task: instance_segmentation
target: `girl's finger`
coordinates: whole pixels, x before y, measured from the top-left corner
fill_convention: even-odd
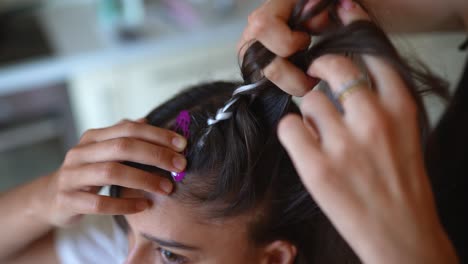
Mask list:
[[[143,198],[117,198],[93,194],[86,192],[72,192],[64,195],[62,199],[63,205],[79,214],[87,214],[110,215],[121,215],[137,213],[146,209],[150,206],[149,201]]]
[[[67,179],[64,188],[70,190],[79,190],[89,186],[99,186],[116,185],[133,189],[138,189],[153,193],[156,192],[167,194],[171,193],[173,186],[170,180],[156,174],[147,172],[142,170],[127,166],[123,164],[115,162],[104,162],[100,163],[88,164],[80,167],[70,168],[67,169]]]
[[[99,129],[94,129],[86,131],[81,140],[81,145],[119,138],[126,138],[124,137],[139,139],[151,143],[166,147],[178,152],[182,151],[186,147],[187,143],[186,139],[173,131],[138,122],[123,122],[111,127]]]
[[[287,93],[296,96],[304,96],[308,92],[320,81],[307,75],[301,70],[294,65],[286,59],[280,57],[276,57],[264,70],[265,76],[272,82]]]
[[[179,172],[185,169],[186,164],[186,160],[184,156],[168,148],[159,146],[133,138],[116,138],[112,139],[77,147],[68,152],[65,161],[68,166],[76,166],[81,164],[114,161],[128,161],[157,167],[169,171]]]

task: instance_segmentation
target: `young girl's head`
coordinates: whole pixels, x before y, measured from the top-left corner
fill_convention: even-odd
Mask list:
[[[225,82],[217,82],[191,87],[151,112],[146,118],[149,124],[174,130],[176,118],[183,111],[189,113],[190,122],[186,155],[188,164],[183,181],[175,183],[174,192],[168,196],[150,194],[135,190],[122,189],[119,194],[124,197],[145,196],[154,201],[151,208],[139,214],[125,216],[130,243],[129,260],[152,263],[309,263],[314,260],[328,263],[339,255],[352,259],[354,255],[319,210],[304,186],[276,135],[276,125],[283,113],[299,113],[298,108],[279,91],[266,90],[255,98],[242,98],[231,118],[212,126],[207,125],[207,120],[230,99],[233,92],[240,84]],[[156,168],[137,164],[128,164],[171,179],[171,174]]]
[[[351,263],[360,262],[320,210],[304,187],[289,158],[277,138],[276,127],[280,119],[287,113],[300,113],[291,98],[272,83],[263,78],[262,69],[272,62],[275,56],[258,42],[254,42],[246,52],[242,62],[241,70],[244,84],[256,84],[255,88],[232,94],[242,84],[225,82],[216,82],[194,86],[152,111],[146,118],[149,124],[169,129],[176,129],[176,121],[181,111],[188,115],[189,125],[187,131],[188,146],[185,153],[188,163],[184,178],[175,184],[174,192],[168,196],[147,193],[137,190],[113,188],[113,194],[125,197],[144,196],[154,202],[149,209],[137,214],[120,217],[128,232],[130,247],[128,262],[137,263],[304,263]],[[382,57],[397,69],[420,110],[421,129],[425,128],[427,119],[419,92],[430,90],[442,95],[446,91],[440,80],[425,71],[418,70],[408,65],[399,55],[386,36],[376,25],[366,21],[358,21],[347,26],[337,25],[316,44],[290,58],[291,62],[304,70],[315,58],[328,53],[355,55],[369,54]],[[305,20],[328,9],[332,15],[339,1],[323,0],[306,15],[301,15],[306,1],[300,0],[288,24],[293,28],[299,28]],[[171,173],[152,167],[139,164],[126,164],[172,179]],[[220,114],[230,117],[217,123],[210,122],[220,108],[225,108]],[[372,77],[368,83],[372,88]]]

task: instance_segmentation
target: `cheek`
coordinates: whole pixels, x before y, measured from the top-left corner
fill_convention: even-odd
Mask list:
[[[260,263],[260,259],[261,259],[258,255],[254,254],[239,254],[233,253],[235,254],[230,254],[230,256],[226,256],[221,258],[217,261],[213,262],[213,263],[236,264],[242,263],[245,264],[256,264]]]
[[[247,264],[256,264],[260,263],[261,257],[263,251],[255,246],[249,245],[249,243],[245,241],[232,241],[232,243],[226,244],[222,246],[215,242],[210,250],[216,257],[214,261],[210,261],[210,263],[236,264],[240,263]]]

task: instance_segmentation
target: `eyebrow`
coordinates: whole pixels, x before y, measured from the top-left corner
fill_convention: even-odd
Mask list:
[[[151,241],[155,242],[164,247],[181,249],[185,250],[189,250],[193,251],[195,250],[199,250],[201,249],[195,246],[186,245],[176,241],[170,240],[166,240],[159,238],[153,236],[148,234],[142,233],[141,234],[142,236]]]

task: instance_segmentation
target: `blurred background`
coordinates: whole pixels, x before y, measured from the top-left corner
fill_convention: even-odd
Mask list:
[[[0,193],[23,182],[53,171],[60,165],[67,150],[74,145],[84,130],[111,125],[124,118],[140,118],[157,105],[185,87],[204,81],[224,79],[231,80],[240,79],[236,50],[236,45],[249,15],[263,0],[0,0]],[[431,68],[450,81],[453,88],[461,74],[466,55],[456,49],[465,36],[461,34],[433,34],[410,36],[392,36],[400,49],[425,61]],[[443,103],[433,98],[428,98],[432,122],[436,121],[444,107]]]

